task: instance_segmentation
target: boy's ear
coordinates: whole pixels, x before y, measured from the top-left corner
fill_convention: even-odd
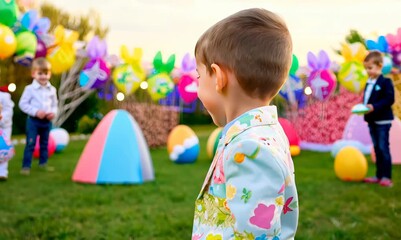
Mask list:
[[[212,70],[216,77],[216,91],[220,93],[221,93],[226,86],[228,82],[227,74],[226,71],[217,64],[213,63],[211,66]]]

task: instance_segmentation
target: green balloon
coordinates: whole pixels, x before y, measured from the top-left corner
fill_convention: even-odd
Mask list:
[[[35,35],[31,32],[29,31],[24,31],[26,32],[21,32],[16,35],[17,46],[16,50],[15,55],[19,56],[23,55],[33,57],[35,56],[37,45],[37,39]]]
[[[12,27],[17,20],[17,12],[18,8],[15,0],[0,0],[0,23],[9,27]]]
[[[292,63],[289,73],[293,75],[295,75],[295,74],[299,67],[299,63],[297,58],[293,53]]]

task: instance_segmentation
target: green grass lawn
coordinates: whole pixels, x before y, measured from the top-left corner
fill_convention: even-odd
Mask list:
[[[10,173],[9,180],[0,184],[0,239],[161,239],[190,239],[192,224],[194,202],[210,164],[210,160],[206,157],[206,141],[213,128],[209,126],[195,127],[201,143],[201,153],[196,164],[180,165],[172,163],[169,159],[165,148],[151,150],[157,180],[141,185],[88,185],[71,182],[73,170],[87,141],[72,141],[63,153],[53,155],[48,162],[57,168],[55,172],[40,172],[35,161],[30,177],[19,175],[23,149],[23,145],[16,146],[16,155],[10,163]],[[336,178],[333,169],[333,160],[328,153],[318,153],[305,151],[294,159],[296,170],[296,180],[299,194],[300,210],[299,226],[296,239],[401,239],[401,166],[394,166],[393,171],[395,186],[390,189],[359,183],[342,182]],[[374,165],[369,162],[369,175],[374,172]]]

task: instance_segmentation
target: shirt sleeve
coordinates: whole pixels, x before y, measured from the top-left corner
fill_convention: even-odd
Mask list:
[[[2,117],[2,118],[0,122],[2,126],[11,126],[12,124],[13,111],[14,103],[11,98],[11,95],[7,93],[5,93],[1,95],[2,112],[1,111]]]
[[[224,169],[226,180],[226,190],[227,204],[235,220],[235,233],[252,234],[254,238],[266,236],[268,237],[279,236],[281,231],[281,221],[280,219],[284,204],[284,191],[286,171],[283,166],[285,154],[281,153],[279,147],[270,145],[266,142],[255,139],[245,139],[227,146],[227,155],[225,156]]]
[[[57,92],[55,88],[53,86],[52,90],[51,101],[51,112],[56,115],[57,115],[58,111],[58,103]]]
[[[29,87],[27,85],[24,90],[20,99],[19,103],[19,107],[21,110],[23,112],[31,116],[35,117],[37,112],[39,109],[35,107],[34,108],[31,104],[32,97],[33,97]]]

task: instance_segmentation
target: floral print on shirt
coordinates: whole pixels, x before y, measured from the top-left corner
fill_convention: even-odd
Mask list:
[[[277,111],[274,105],[250,110],[227,125],[220,140],[216,154],[195,204],[195,211],[193,231],[193,240],[211,239],[294,239],[298,220],[298,200],[294,177],[294,171],[287,138],[278,122]]]

